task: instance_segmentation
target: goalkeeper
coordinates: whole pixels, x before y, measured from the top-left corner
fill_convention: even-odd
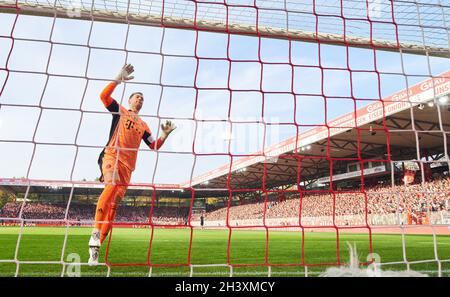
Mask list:
[[[130,76],[134,71],[133,65],[127,64],[121,70],[115,80],[107,85],[100,95],[101,100],[106,108],[113,113],[112,123],[109,136],[109,140],[105,148],[101,153],[98,160],[101,172],[100,181],[105,182],[105,187],[97,203],[95,218],[96,223],[91,235],[89,242],[89,253],[90,257],[88,263],[92,265],[98,264],[99,248],[108,235],[115,217],[118,204],[125,194],[131,178],[131,174],[134,170],[137,157],[138,149],[142,140],[152,149],[157,150],[161,147],[169,135],[176,127],[169,120],[161,125],[162,132],[160,137],[156,141],[153,137],[151,131],[148,126],[139,116],[139,112],[143,105],[144,99],[143,94],[139,92],[132,93],[128,100],[129,106],[129,110],[120,105],[111,96],[114,90],[121,82],[133,79],[134,77]]]

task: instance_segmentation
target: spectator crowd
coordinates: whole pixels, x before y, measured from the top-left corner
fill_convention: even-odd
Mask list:
[[[229,211],[224,207],[208,212],[204,214],[205,219],[210,221],[223,220],[229,215],[230,220],[259,219],[264,218],[279,218],[308,217],[317,217],[332,216],[334,211],[336,216],[359,215],[364,215],[367,208],[367,214],[379,214],[406,213],[450,210],[450,179],[445,177],[424,184],[390,186],[377,186],[365,189],[362,193],[355,190],[325,192],[310,194],[303,193],[302,197],[297,193],[286,194],[287,199],[250,203],[230,207]],[[23,205],[22,218],[28,219],[51,220],[62,220],[65,216],[67,205],[61,204],[53,204],[34,202],[28,202]],[[153,223],[168,224],[186,224],[190,208],[184,207],[165,207],[154,207],[152,218]],[[117,212],[116,222],[147,222],[150,212],[150,206],[138,206],[120,205]],[[71,203],[68,214],[68,219],[74,221],[93,221],[95,214],[95,205],[89,204]],[[0,211],[0,218],[18,218],[22,207],[22,202],[7,202]],[[199,215],[193,215],[192,220],[199,220]]]
[[[28,202],[23,205],[22,218],[26,219],[49,220],[63,220],[65,216],[67,205],[59,204],[50,204],[35,202]],[[133,206],[123,205],[118,207],[115,222],[147,222],[150,214],[150,206]],[[178,223],[185,220],[188,214],[189,208],[163,207],[154,207],[152,216],[152,220],[157,223]],[[96,205],[82,204],[72,203],[69,208],[68,219],[72,221],[90,221],[94,220]],[[15,218],[19,217],[22,206],[22,202],[7,202],[0,211],[0,218]]]
[[[442,210],[450,211],[450,178],[441,178],[428,183],[404,186],[404,185],[392,186],[377,186],[365,189],[362,193],[355,190],[338,191],[309,194],[303,193],[302,198],[298,193],[292,194],[282,201],[268,201],[266,204],[262,202],[251,204],[232,206],[229,211],[229,218],[232,220],[251,219],[261,219],[264,215],[268,218],[290,218],[297,217],[301,214],[302,217],[317,217],[332,216],[335,208],[335,216],[361,215],[365,213],[366,209],[368,214],[386,214],[412,212],[443,211]],[[227,215],[227,209],[223,208],[207,213],[206,219],[210,220],[224,220]]]

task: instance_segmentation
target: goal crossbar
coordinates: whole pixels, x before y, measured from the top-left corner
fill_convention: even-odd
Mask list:
[[[36,0],[32,1],[28,0],[15,2],[11,0],[0,0],[0,13],[5,13],[47,17],[56,17],[66,19],[74,19],[103,22],[160,27],[194,30],[223,33],[265,37],[269,38],[338,45],[398,52],[449,58],[450,54],[449,48],[440,47],[417,43],[404,42],[393,40],[386,40],[346,34],[338,34],[326,32],[316,32],[294,28],[283,28],[275,26],[254,25],[227,21],[219,21],[209,20],[208,16],[201,18],[195,12],[195,17],[189,18],[167,15],[164,10],[146,13],[130,10],[130,4],[123,3],[120,7],[115,5],[114,9],[106,5],[102,7],[93,4],[89,7],[83,3],[73,5],[70,0],[66,1]],[[105,0],[105,4],[109,2],[113,5],[113,1]]]

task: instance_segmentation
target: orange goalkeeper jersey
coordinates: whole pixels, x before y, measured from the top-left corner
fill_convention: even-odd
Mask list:
[[[133,171],[135,167],[138,151],[142,139],[152,149],[159,149],[163,142],[159,139],[156,142],[152,137],[151,131],[148,126],[135,112],[128,110],[111,97],[112,93],[116,87],[116,83],[110,83],[102,92],[100,97],[104,105],[109,111],[113,113],[113,116],[108,143],[100,155],[98,162],[101,168],[103,157],[105,155],[111,156],[116,158],[118,155],[118,160],[122,163],[129,169]]]

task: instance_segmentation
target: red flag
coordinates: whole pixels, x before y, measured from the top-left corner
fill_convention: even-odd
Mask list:
[[[424,173],[425,181],[430,181],[432,177],[432,171],[429,163],[425,163],[424,165],[423,163]]]

